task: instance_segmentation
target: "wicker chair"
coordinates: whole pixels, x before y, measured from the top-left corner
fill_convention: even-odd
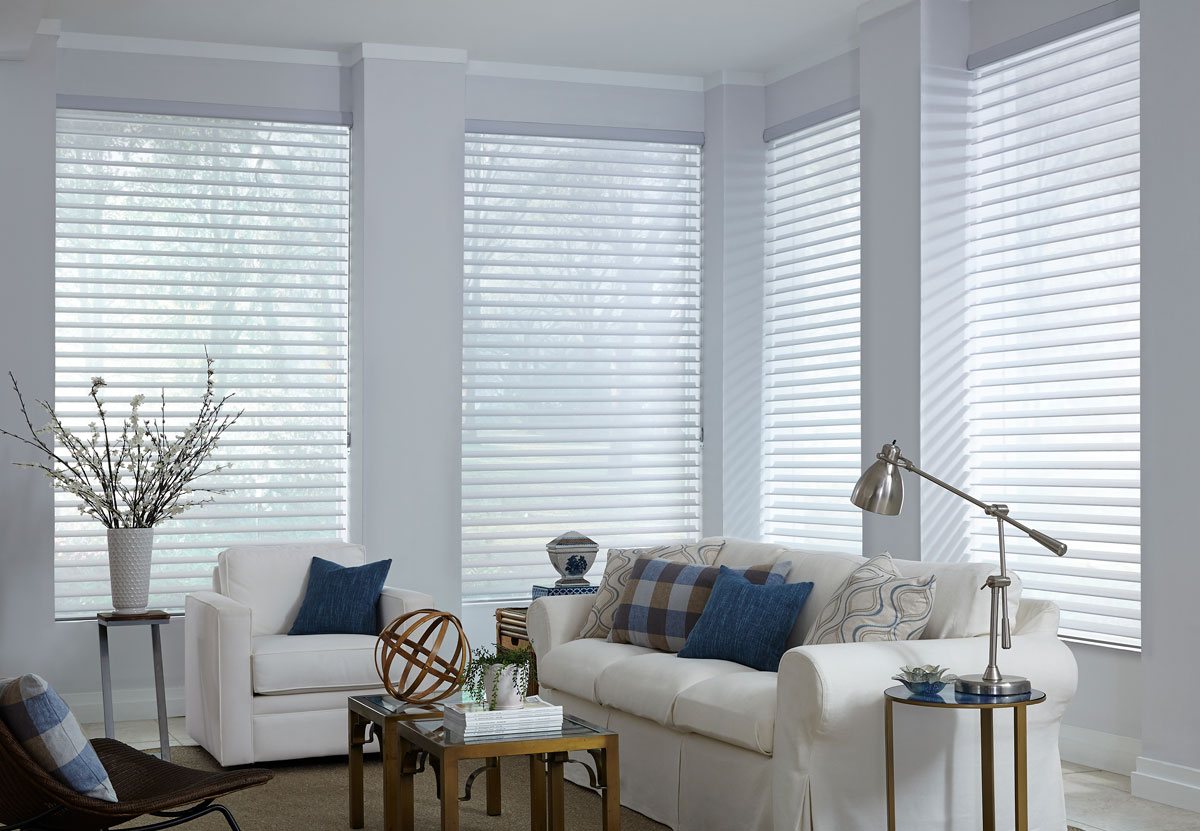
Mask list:
[[[240,829],[229,810],[213,802],[215,798],[268,782],[274,775],[267,770],[251,769],[214,773],[187,768],[163,761],[112,739],[96,739],[91,742],[108,773],[120,800],[114,803],[85,796],[59,782],[29,756],[8,729],[0,721],[0,824],[0,831],[99,831],[147,815],[163,818],[160,822],[140,826],[130,831],[154,831],[179,825],[210,813],[220,813],[233,831]]]

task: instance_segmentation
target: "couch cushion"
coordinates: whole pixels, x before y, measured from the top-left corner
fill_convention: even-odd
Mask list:
[[[787,547],[782,545],[756,542],[733,538],[716,537],[701,539],[699,546],[717,542],[723,543],[711,564],[728,566],[732,568],[743,568],[758,564],[772,564],[781,559],[792,559],[781,555],[788,551]]]
[[[359,566],[365,562],[365,550],[362,546],[340,543],[300,543],[296,544],[239,546],[222,551],[218,556],[217,577],[218,591],[252,609],[251,635],[273,635],[287,632],[293,623],[306,591],[311,560],[315,555],[342,566]]]
[[[606,638],[612,628],[614,615],[623,590],[629,578],[634,564],[638,559],[647,558],[661,559],[670,562],[711,565],[719,554],[724,542],[723,538],[710,538],[697,543],[682,543],[665,545],[649,548],[621,549],[608,549],[604,573],[594,597],[593,604],[579,636],[583,638]]]
[[[600,703],[597,694],[597,682],[600,675],[608,666],[635,656],[651,653],[650,649],[630,644],[622,644],[587,638],[581,638],[558,646],[540,659],[537,667],[539,685],[562,691],[594,703]]]
[[[635,644],[669,652],[676,652],[683,648],[691,631],[704,611],[713,587],[723,566],[686,565],[662,560],[642,558],[635,562],[614,614],[610,639],[615,642]],[[791,563],[779,562],[729,570],[756,585],[783,585]]]
[[[824,609],[813,628],[806,637],[805,644],[834,644],[918,639],[927,625],[933,604],[936,576],[932,574],[923,577],[903,578],[898,574],[889,555],[885,553],[871,559],[849,575]]]
[[[698,683],[715,677],[736,673],[752,673],[756,671],[732,662],[712,659],[681,659],[672,653],[652,652],[611,663],[601,672],[596,687],[598,703],[672,727],[676,698],[685,690]]]
[[[703,681],[689,687],[679,694],[675,701],[674,722],[676,728],[697,733],[764,754],[773,753],[773,736],[776,713],[776,698],[778,674],[774,672],[729,673]]]
[[[990,629],[990,592],[980,590],[989,575],[999,573],[999,563],[949,563],[893,559],[896,570],[904,577],[923,577],[936,574],[936,589],[933,606],[928,623],[922,635],[922,639],[973,637],[988,634]],[[1015,622],[1022,592],[1022,586],[1019,576],[1010,571],[1009,575],[1013,580],[1008,592],[1009,618]]]
[[[364,635],[331,634],[298,637],[285,635],[261,635],[252,638],[252,686],[255,694],[274,694],[358,689],[380,687],[380,681],[375,667],[374,654],[377,637]]]

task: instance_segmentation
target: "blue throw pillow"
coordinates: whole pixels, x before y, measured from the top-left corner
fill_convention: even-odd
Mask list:
[[[318,557],[312,557],[306,594],[289,635],[334,634],[352,634],[379,635],[377,604],[391,564],[391,559],[378,561],[355,567],[345,567]]]
[[[728,660],[759,670],[777,671],[780,660],[787,647],[787,640],[803,605],[813,586],[812,582],[755,585],[731,569],[722,566],[704,610],[678,654],[680,658],[708,658]]]
[[[37,675],[27,674],[14,679],[0,681],[0,719],[23,748],[40,766],[65,785],[86,796],[115,803],[118,799],[108,774],[95,751],[86,739],[78,722],[62,699],[46,681]]]

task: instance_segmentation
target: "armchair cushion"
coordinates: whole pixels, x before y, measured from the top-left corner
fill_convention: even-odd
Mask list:
[[[308,542],[271,545],[249,545],[233,547],[219,553],[214,585],[218,593],[230,598],[252,610],[252,635],[285,634],[291,628],[306,592],[310,564],[314,556],[345,566],[359,566],[366,561],[365,549],[360,545],[331,542]]]
[[[380,629],[377,610],[378,601],[391,565],[391,559],[376,561],[359,566],[347,567],[314,556],[311,561],[306,594],[288,635],[350,634],[378,635]]]
[[[251,671],[254,694],[261,695],[375,688],[382,686],[373,661],[377,636],[350,634],[323,634],[299,638],[286,635],[270,635],[254,637],[252,642]]]

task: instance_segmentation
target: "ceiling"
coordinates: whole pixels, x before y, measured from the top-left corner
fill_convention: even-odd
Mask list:
[[[862,0],[542,0],[212,0],[45,0],[44,17],[62,19],[62,31],[336,51],[364,42],[465,49],[473,60],[701,76],[721,71],[765,73],[784,67],[821,61],[853,47],[856,35],[856,9]]]

